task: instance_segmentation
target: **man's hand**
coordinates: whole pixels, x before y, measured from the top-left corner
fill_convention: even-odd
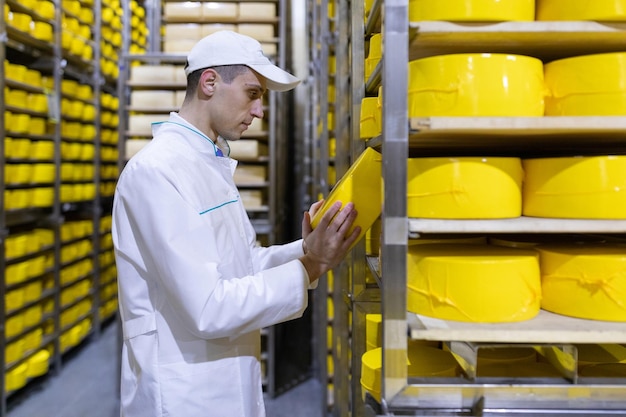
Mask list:
[[[309,275],[310,282],[314,282],[323,274],[336,266],[344,259],[352,245],[357,239],[362,229],[358,226],[347,236],[358,214],[353,203],[349,203],[341,210],[342,202],[335,202],[324,214],[316,228],[312,229],[310,222],[311,218],[319,209],[323,203],[323,200],[312,205],[310,210],[304,214],[302,226],[304,256],[300,258]]]

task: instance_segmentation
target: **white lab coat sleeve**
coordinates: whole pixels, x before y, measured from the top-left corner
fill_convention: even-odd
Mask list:
[[[273,245],[269,247],[254,247],[253,249],[255,264],[255,271],[262,270],[280,264],[281,260],[288,259],[294,260],[298,259],[304,255],[302,238],[284,245]],[[319,281],[315,280],[314,282],[308,285],[308,289],[317,289]],[[309,277],[305,270],[308,283]]]
[[[301,316],[307,305],[308,278],[302,263],[295,258],[280,264],[279,259],[264,263],[271,266],[248,276],[226,276],[218,271],[224,236],[218,235],[230,227],[223,224],[212,224],[214,217],[201,216],[179,191],[175,175],[170,172],[165,175],[159,167],[133,164],[126,166],[116,192],[116,216],[120,225],[118,232],[118,252],[135,265],[145,265],[145,269],[137,271],[157,293],[158,303],[169,303],[179,316],[187,330],[203,338],[233,337],[283,321]],[[242,244],[234,243],[233,251],[251,251],[248,242]]]

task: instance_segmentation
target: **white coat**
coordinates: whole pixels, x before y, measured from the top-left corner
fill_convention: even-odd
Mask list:
[[[123,329],[121,384],[121,417],[261,417],[265,415],[260,364],[260,329],[284,321],[301,316],[307,305],[308,276],[302,264],[297,258],[303,255],[301,240],[286,245],[261,248],[256,246],[256,237],[232,177],[237,162],[227,157],[217,156],[217,149],[212,141],[175,113],[171,114],[169,121],[153,126],[154,139],[130,160],[120,176],[114,200],[112,230],[118,275],[120,311]]]

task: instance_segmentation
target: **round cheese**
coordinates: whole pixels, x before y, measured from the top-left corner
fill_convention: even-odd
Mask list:
[[[603,364],[598,364],[581,367],[579,371],[579,376],[584,377],[616,378],[626,378],[626,363],[601,363]]]
[[[549,377],[553,378],[562,377],[562,375],[555,367],[548,363],[542,362],[536,362],[532,363],[508,363],[490,364],[478,369],[477,372],[477,376],[482,377],[509,378],[544,378]]]
[[[545,106],[545,116],[587,116],[626,115],[626,52],[616,52],[578,56],[553,61],[545,65],[545,85],[546,89]]]
[[[412,312],[435,318],[468,322],[516,322],[530,319],[537,315],[540,309],[541,289],[538,254],[533,250],[508,248],[495,246],[470,244],[465,245],[443,244],[417,245],[409,247],[407,263],[407,309]]]
[[[588,245],[547,245],[535,247],[540,256],[542,287],[542,308],[555,313],[579,318],[610,321],[626,321],[626,246],[617,244]]]
[[[593,344],[575,344],[578,355],[578,362],[579,366],[584,366],[602,363],[613,363],[622,362],[626,363],[626,347],[614,344],[609,345]]]
[[[593,156],[589,157],[563,157],[528,159],[523,161],[525,177],[522,189],[522,213],[527,216],[558,218],[611,219],[626,219],[626,156]]]
[[[460,368],[453,355],[449,352],[430,346],[424,345],[416,341],[409,340],[407,351],[407,377],[455,377],[460,375]],[[381,392],[382,348],[376,348],[366,352],[362,355],[361,376],[361,385],[363,389],[363,396],[369,392],[379,403],[381,400]]]
[[[428,20],[467,21],[476,21],[480,22],[489,21],[532,21],[535,17],[535,0],[511,0],[507,1],[495,0],[409,0],[409,18],[410,22]]]
[[[28,369],[27,370],[27,377],[30,378],[38,377],[47,373],[49,368],[50,354],[46,349],[42,349],[30,357],[27,362]]]
[[[366,328],[365,332],[366,336],[366,350],[369,350],[377,348],[382,347],[382,314],[366,314]]]
[[[519,55],[480,53],[474,54],[461,54],[441,55],[417,59],[409,62],[408,109],[409,117],[455,116],[544,116],[544,75],[543,62],[536,58]]]
[[[419,218],[476,219],[512,218],[521,216],[522,206],[522,179],[523,175],[521,159],[513,157],[435,157],[433,158],[409,158],[407,169],[407,216]]]
[[[490,236],[487,242],[493,245],[504,246],[516,248],[531,248],[541,244],[568,243],[573,243],[582,245],[592,243],[604,243],[607,241],[605,237],[579,234],[553,234],[534,233],[530,234],[501,234]]]
[[[483,347],[477,350],[477,364],[479,371],[482,366],[504,365],[519,364],[521,365],[536,362],[537,356],[536,351],[531,347]]]
[[[382,315],[380,314],[371,313],[366,315],[366,350],[369,350],[382,347]],[[418,344],[433,347],[439,347],[440,343],[441,342],[426,340],[409,341],[411,345],[416,345]]]
[[[461,243],[486,244],[487,240],[486,236],[478,236],[470,234],[436,234],[434,235],[422,235],[417,239],[411,239],[407,242],[409,246],[414,245],[424,244],[443,243]]]
[[[574,21],[586,20],[605,21],[626,21],[626,0],[587,0],[583,1],[561,0],[537,0],[536,7],[536,20],[545,21],[557,21],[561,20]]]

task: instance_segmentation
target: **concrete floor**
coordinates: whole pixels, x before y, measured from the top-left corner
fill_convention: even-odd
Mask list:
[[[55,374],[45,376],[39,383],[32,384],[20,394],[9,399],[8,406],[8,417],[30,417],[43,416],[66,417],[119,417],[117,349],[118,345],[118,326],[115,322],[105,326],[99,337],[88,340],[84,346],[80,347],[65,358],[61,371]],[[293,417],[294,410],[298,410],[298,417],[321,417],[323,410],[321,403],[321,385],[317,380],[309,379],[275,398],[266,398],[267,417]]]

